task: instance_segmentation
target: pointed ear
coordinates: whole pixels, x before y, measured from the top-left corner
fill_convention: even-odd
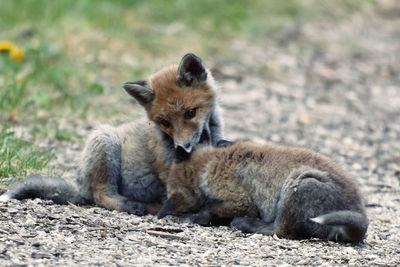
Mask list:
[[[187,87],[195,87],[201,83],[206,81],[207,77],[207,73],[202,63],[201,59],[192,53],[187,53],[182,59],[178,68],[177,79],[177,85],[180,87],[186,86]]]
[[[175,200],[173,197],[169,197],[163,204],[163,205],[157,215],[158,219],[161,219],[168,215],[172,215],[174,213],[175,209]]]
[[[123,87],[127,93],[133,97],[143,106],[150,104],[154,99],[155,98],[155,94],[154,90],[147,86],[147,83],[144,81],[138,81],[136,82],[127,82],[123,84]]]

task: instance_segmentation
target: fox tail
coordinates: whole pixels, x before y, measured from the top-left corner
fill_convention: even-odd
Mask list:
[[[337,241],[357,243],[362,241],[364,239],[368,226],[368,221],[365,215],[359,212],[346,210],[344,211],[336,211],[325,214],[319,216],[314,218],[310,218],[310,220],[316,223],[323,225],[330,226],[329,230],[328,239]]]
[[[78,205],[82,205],[90,203],[90,201],[81,195],[78,191],[73,184],[61,178],[57,177],[51,177],[35,175],[27,178],[22,181],[17,182],[11,185],[9,189],[5,193],[0,196],[0,201],[6,201],[10,199],[19,199],[17,200],[32,198],[30,199],[37,198],[51,200],[58,204],[66,204],[70,203]]]

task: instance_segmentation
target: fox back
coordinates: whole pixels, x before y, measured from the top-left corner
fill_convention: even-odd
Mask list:
[[[234,218],[231,225],[246,232],[258,232],[271,235],[275,234],[281,237],[297,239],[316,237],[341,241],[358,242],[364,238],[368,223],[361,198],[356,186],[339,167],[322,155],[306,149],[269,145],[258,145],[250,143],[238,143],[230,147],[218,149],[207,148],[196,153],[189,161],[175,164],[171,167],[167,184],[168,200],[164,206],[169,205],[168,209],[174,213],[199,211],[194,218],[196,222],[207,223],[214,217],[229,217]],[[158,216],[163,217],[168,211],[163,207]]]

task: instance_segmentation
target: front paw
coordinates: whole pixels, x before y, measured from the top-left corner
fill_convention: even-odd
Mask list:
[[[146,204],[135,201],[128,200],[130,201],[125,201],[125,203],[123,205],[122,210],[130,214],[141,216],[145,215],[147,212]]]
[[[216,147],[221,148],[228,147],[236,143],[226,140],[222,139],[217,142]]]
[[[248,233],[252,232],[251,229],[251,227],[247,219],[248,218],[240,217],[236,217],[231,221],[230,226],[231,228],[242,231],[243,232]]]
[[[203,213],[196,213],[188,215],[188,218],[192,223],[197,224],[204,226],[209,225],[210,223],[210,217],[207,215]]]

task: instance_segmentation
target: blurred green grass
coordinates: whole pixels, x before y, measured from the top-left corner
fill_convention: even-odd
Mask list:
[[[123,95],[120,85],[127,80],[137,80],[159,67],[159,63],[172,57],[176,60],[186,52],[195,52],[206,58],[219,53],[230,40],[237,38],[261,39],[266,38],[289,23],[311,20],[318,17],[340,16],[357,10],[359,6],[370,1],[354,0],[344,0],[332,1],[327,8],[317,0],[288,0],[284,1],[268,0],[241,1],[237,0],[205,1],[185,0],[164,1],[126,0],[59,0],[55,1],[41,0],[3,0],[0,6],[0,40],[10,40],[25,50],[26,56],[22,62],[14,62],[5,53],[0,54],[0,135],[7,136],[13,133],[13,127],[22,127],[34,137],[29,141],[39,143],[34,138],[48,137],[57,140],[76,142],[79,137],[72,129],[54,129],[54,122],[61,118],[71,121],[78,119],[88,120],[88,114],[105,118],[113,117],[126,113],[127,105],[121,105]],[[16,147],[6,142],[0,149],[0,153],[10,162],[14,158],[3,152]],[[20,173],[12,171],[3,171],[0,165],[0,177],[26,175],[22,167]],[[29,158],[36,158],[34,150],[27,154]],[[332,12],[331,6],[338,7],[339,13]],[[13,135],[14,142],[23,142],[17,137]],[[37,157],[43,156],[43,151],[39,150]],[[36,164],[39,170],[44,165]]]
[[[32,170],[40,170],[44,168],[48,163],[52,157],[53,153],[51,149],[47,148],[39,148],[31,145],[31,143],[20,139],[16,137],[14,132],[0,132],[0,177],[7,177],[11,176],[15,177],[19,177],[23,175]],[[0,180],[0,184],[2,184],[1,178]]]

